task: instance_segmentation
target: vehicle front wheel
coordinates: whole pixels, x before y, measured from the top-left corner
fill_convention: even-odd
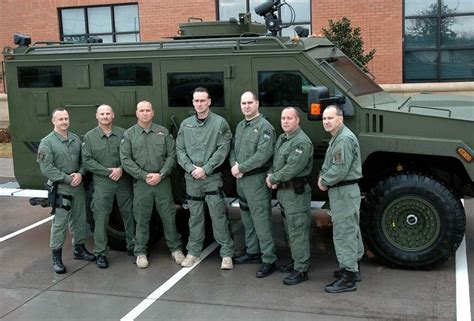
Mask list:
[[[455,198],[449,189],[439,182],[432,178],[414,174],[403,174],[388,178],[377,185],[370,191],[362,205],[362,221],[369,247],[384,264],[397,267],[420,269],[429,269],[446,262],[455,251],[463,239],[465,228],[465,213],[461,202]]]

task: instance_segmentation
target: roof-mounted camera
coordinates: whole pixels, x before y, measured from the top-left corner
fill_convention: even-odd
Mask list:
[[[282,21],[275,13],[283,4],[280,3],[280,0],[275,0],[271,1],[267,1],[255,7],[255,12],[260,16],[264,17],[267,30],[271,32],[272,36],[277,36],[277,34],[282,28]]]
[[[13,41],[15,45],[18,45],[18,47],[28,47],[31,43],[31,37],[27,35],[19,33],[15,33],[17,34],[14,34],[14,38]]]

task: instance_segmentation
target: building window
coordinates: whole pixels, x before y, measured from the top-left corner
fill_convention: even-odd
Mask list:
[[[474,2],[470,1],[448,0],[437,0],[409,1],[405,0],[404,8],[404,82],[461,81],[472,81],[474,77]]]
[[[294,29],[295,26],[301,26],[307,28],[311,35],[311,0],[293,0],[290,4],[294,10],[294,14],[293,16],[289,6],[285,5],[281,6],[278,12],[278,16],[282,18],[283,25],[287,27],[281,30],[279,35],[286,36],[292,36],[295,34]],[[231,18],[238,18],[238,13],[243,13],[250,12],[252,16],[252,21],[264,24],[265,23],[264,18],[256,14],[254,8],[259,5],[270,0],[218,0],[217,3],[218,20],[227,21]]]
[[[59,8],[60,32],[60,39],[64,41],[85,42],[91,37],[100,37],[104,43],[121,42],[140,42],[139,27],[138,4],[122,4],[120,5],[94,6],[86,7],[64,8]]]

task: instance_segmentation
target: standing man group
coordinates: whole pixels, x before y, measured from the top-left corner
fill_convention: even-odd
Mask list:
[[[126,130],[113,125],[114,113],[109,105],[100,105],[95,115],[99,125],[85,135],[81,156],[81,139],[69,130],[69,113],[60,107],[52,112],[53,131],[41,140],[37,160],[52,189],[50,201],[55,215],[51,230],[50,246],[52,250],[53,268],[56,273],[65,273],[66,269],[62,261],[62,250],[68,226],[73,233],[74,259],[95,260],[99,268],[107,268],[107,226],[115,199],[121,212],[126,232],[127,249],[135,254],[137,267],[148,268],[147,251],[150,218],[155,204],[160,215],[167,244],[176,263],[189,268],[199,261],[205,235],[205,205],[207,204],[212,222],[214,238],[221,245],[220,254],[222,258],[221,269],[228,270],[233,268],[234,247],[225,210],[222,174],[219,170],[230,152],[231,173],[236,179],[242,220],[245,228],[245,254],[234,258],[235,264],[262,263],[255,275],[260,278],[268,276],[276,270],[276,250],[271,227],[271,189],[275,190],[285,218],[293,263],[288,265],[290,274],[282,280],[285,285],[293,285],[306,281],[310,260],[309,236],[311,217],[311,188],[307,181],[313,162],[313,144],[300,127],[300,118],[296,107],[285,107],[281,114],[281,126],[284,131],[275,142],[275,130],[259,111],[259,103],[255,93],[248,91],[242,94],[240,106],[245,119],[237,125],[234,141],[227,120],[210,111],[211,98],[207,89],[199,87],[192,92],[195,114],[182,122],[175,142],[166,128],[153,122],[154,112],[151,102],[141,100],[136,109],[137,124]],[[332,136],[317,183],[322,192],[328,190],[333,224],[333,240],[340,269],[334,272],[335,280],[324,288],[328,293],[337,293],[357,290],[355,282],[361,281],[358,263],[364,252],[359,224],[360,190],[357,182],[362,176],[360,149],[357,137],[343,124],[343,113],[338,105],[330,105],[323,111],[323,127]],[[176,211],[169,177],[176,164],[176,159],[185,172],[186,190],[190,213],[189,226],[190,231],[186,258],[182,251],[181,237],[176,228]],[[85,194],[83,183],[84,168],[93,173],[94,189],[92,205],[95,220],[94,243],[94,257],[84,246],[86,225]],[[131,176],[134,180],[132,192]]]
[[[178,162],[185,172],[187,200],[190,212],[189,225],[189,240],[187,246],[188,253],[181,265],[185,267],[190,267],[197,263],[201,254],[205,233],[205,209],[203,205],[207,204],[212,222],[213,234],[217,243],[221,245],[220,254],[222,258],[221,269],[228,270],[233,268],[232,257],[234,253],[234,244],[230,235],[229,224],[226,214],[224,199],[222,174],[218,169],[225,161],[229,152],[232,135],[227,121],[222,117],[210,111],[211,98],[207,89],[199,86],[193,93],[193,104],[195,111],[195,115],[188,117],[181,123],[176,142]]]
[[[51,190],[52,198],[54,215],[51,228],[50,247],[52,251],[53,270],[60,275],[67,272],[62,260],[62,250],[66,236],[66,232],[69,226],[72,233],[72,242],[74,246],[73,258],[82,260],[95,261],[95,256],[88,252],[84,245],[86,230],[86,218],[85,195],[83,180],[84,170],[81,159],[81,142],[80,137],[68,130],[70,124],[68,111],[59,107],[52,112],[53,131],[41,140],[38,151],[37,159],[42,174],[48,178],[48,184]]]
[[[359,224],[359,212],[361,200],[359,187],[357,182],[362,176],[360,149],[357,137],[343,124],[343,113],[337,105],[330,105],[323,111],[323,125],[325,130],[332,135],[317,183],[322,192],[328,190],[333,226],[333,241],[340,270],[334,272],[336,280],[324,288],[328,293],[337,293],[357,290],[355,282],[361,280],[358,262],[364,254],[364,249]]]
[[[120,143],[125,131],[124,129],[113,125],[114,113],[111,106],[106,105],[100,105],[97,109],[96,114],[96,118],[98,122],[98,126],[87,133],[84,138],[82,153],[84,167],[93,174],[94,189],[92,202],[91,206],[93,213],[95,225],[94,232],[94,253],[97,257],[96,261],[98,268],[108,268],[108,262],[106,257],[107,253],[107,228],[115,199],[122,216],[124,224],[126,239],[127,251],[133,253],[135,229],[132,208],[133,196],[130,176],[123,171],[120,160]]]
[[[276,270],[276,249],[271,227],[271,190],[266,186],[265,179],[271,162],[275,140],[275,131],[273,127],[259,112],[259,101],[253,92],[247,91],[241,97],[241,110],[245,118],[237,125],[230,155],[231,174],[236,178],[237,190],[239,201],[241,218],[245,229],[245,238],[246,250],[245,254],[234,258],[234,263],[238,264],[247,263],[258,263],[263,262],[256,274],[258,278],[266,277]]]

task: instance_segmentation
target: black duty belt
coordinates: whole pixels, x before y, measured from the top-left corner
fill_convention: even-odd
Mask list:
[[[350,180],[342,181],[334,185],[328,187],[331,188],[345,186],[349,185],[356,184],[358,183],[359,179],[352,179],[354,180]]]
[[[298,184],[305,185],[307,182],[306,177],[296,177],[291,180],[286,182],[282,182],[278,183],[278,189],[285,189],[294,188],[295,183],[297,186]]]
[[[267,167],[260,167],[262,168],[257,168],[243,174],[243,176],[250,176],[262,173],[266,173],[267,172],[269,168]]]

